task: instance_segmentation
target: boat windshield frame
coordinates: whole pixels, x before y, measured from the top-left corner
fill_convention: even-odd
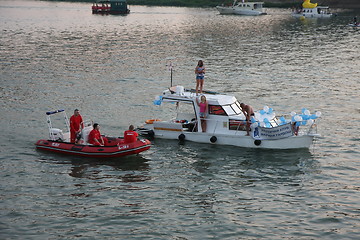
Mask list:
[[[213,115],[230,116],[238,116],[242,114],[242,112],[239,101],[237,99],[236,101],[230,104],[222,105],[215,105],[209,104],[209,114]],[[221,114],[220,114],[216,114],[215,111],[212,110],[213,107],[221,107],[222,111],[220,111],[221,113]],[[224,114],[222,114],[222,113],[226,113]]]

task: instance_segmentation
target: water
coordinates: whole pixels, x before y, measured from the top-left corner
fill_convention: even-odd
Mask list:
[[[0,1],[1,35],[0,39],[1,93],[0,97],[2,136],[0,142],[1,196],[0,239],[301,239],[358,239],[360,226],[359,129],[360,110],[359,89],[359,30],[345,26],[356,13],[341,12],[337,18],[324,20],[301,20],[292,18],[286,10],[268,9],[269,15],[257,17],[221,16],[213,9],[132,6],[129,16],[100,16],[91,14],[91,4],[35,1]],[[310,150],[286,151],[257,150],[191,143],[180,144],[175,141],[155,140],[151,149],[141,155],[105,161],[57,155],[34,150],[35,140],[48,136],[44,112],[51,110],[65,108],[69,114],[76,108],[80,109],[84,119],[90,118],[102,125],[102,132],[117,137],[131,124],[141,125],[144,120],[166,116],[162,108],[152,104],[153,98],[170,85],[170,75],[166,66],[170,60],[175,64],[174,83],[183,85],[187,88],[195,87],[194,67],[199,59],[203,59],[207,69],[205,89],[234,94],[240,100],[260,110],[266,104],[279,113],[299,112],[304,106],[311,111],[322,111],[320,130],[321,136]]]

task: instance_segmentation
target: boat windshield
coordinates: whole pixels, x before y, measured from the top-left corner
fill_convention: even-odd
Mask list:
[[[239,102],[237,101],[231,104],[221,106],[219,105],[209,105],[209,113],[215,115],[225,115],[229,116],[238,115],[242,113]]]
[[[237,101],[233,103],[233,104],[225,106],[224,107],[225,110],[229,116],[234,115],[238,115],[242,112],[240,107],[240,103]]]

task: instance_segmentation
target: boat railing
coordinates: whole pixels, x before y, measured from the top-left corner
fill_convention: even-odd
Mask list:
[[[53,115],[59,113],[63,113],[63,117],[65,122],[67,132],[70,132],[70,125],[69,120],[66,113],[63,109],[59,109],[61,110],[50,111],[46,112],[47,117],[47,121],[49,133],[49,136],[50,140],[58,140],[60,135],[62,135],[62,130],[55,128],[53,128],[51,119],[51,115]],[[60,138],[63,139],[63,137]]]
[[[312,135],[317,134],[317,126],[320,120],[320,118],[313,120],[313,122],[309,124],[308,123],[304,123],[304,121],[298,122],[283,122],[276,118],[272,120],[267,123],[269,124],[262,127],[268,128],[272,128],[281,126],[287,124],[291,123],[293,132],[296,135]],[[240,120],[244,122],[239,122],[236,127],[236,129],[230,129],[230,126],[227,127],[226,130],[231,132],[235,131],[235,135],[246,132],[246,120]],[[224,133],[220,131],[217,131],[221,125],[225,121],[214,119],[205,119],[207,118],[201,120],[208,122],[207,123],[211,122],[215,122],[212,132],[212,134],[219,133]],[[249,128],[250,132],[252,129],[251,124],[250,122]],[[260,126],[261,126],[259,121],[254,122],[257,123],[259,127]],[[195,124],[196,128],[197,124]],[[299,124],[296,123],[301,123]],[[244,127],[245,124],[245,129]]]

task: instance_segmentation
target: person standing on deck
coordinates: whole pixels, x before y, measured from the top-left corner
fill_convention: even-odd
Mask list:
[[[251,117],[254,116],[254,112],[253,108],[249,105],[247,105],[243,103],[241,103],[240,106],[242,111],[246,118],[247,123],[246,126],[247,136],[249,136],[251,120]]]
[[[208,103],[205,96],[203,94],[201,97],[201,101],[200,103],[197,97],[196,100],[196,101],[200,109],[200,114],[201,124],[202,132],[206,132],[206,118],[208,114]]]
[[[81,129],[84,128],[82,116],[80,114],[78,109],[75,109],[74,112],[74,116],[73,114],[70,118],[70,141],[71,143],[75,143],[76,141],[77,135],[81,133]]]

